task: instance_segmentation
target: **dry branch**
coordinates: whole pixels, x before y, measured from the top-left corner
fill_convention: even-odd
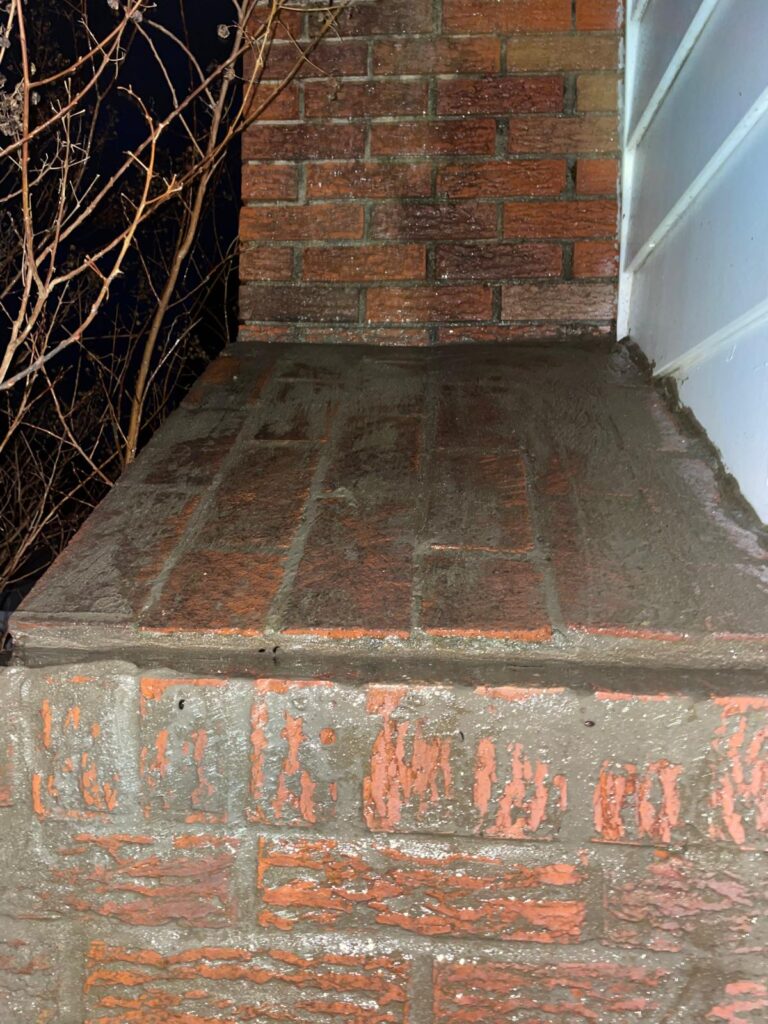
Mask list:
[[[0,592],[11,582],[44,567],[123,468],[133,460],[150,427],[157,426],[200,355],[198,328],[211,280],[223,279],[232,263],[232,251],[202,259],[200,235],[212,215],[212,198],[231,144],[290,83],[351,0],[300,8],[321,13],[318,30],[305,42],[295,42],[296,62],[265,99],[256,100],[276,39],[290,39],[285,17],[298,6],[288,0],[228,0],[217,6],[218,38],[227,51],[211,65],[196,49],[179,0],[175,21],[149,0],[70,0],[65,16],[58,10],[50,24],[71,26],[72,39],[65,56],[40,21],[47,0],[5,0],[0,51],[0,195],[4,209],[0,246],[0,433]],[[115,139],[122,129],[107,117],[114,110],[134,119],[132,144],[115,158]],[[138,78],[163,83],[163,103],[131,75],[137,50],[153,72]]]

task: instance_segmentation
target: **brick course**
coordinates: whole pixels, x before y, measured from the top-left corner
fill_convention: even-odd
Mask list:
[[[412,0],[360,0],[341,15],[336,31],[318,45],[292,85],[278,94],[244,138],[241,292],[242,338],[284,322],[295,324],[291,340],[416,344],[445,342],[460,324],[473,324],[461,333],[462,341],[568,335],[600,338],[611,332],[615,312],[618,130],[617,113],[620,14],[616,0]],[[504,284],[560,279],[565,302],[543,302],[535,317],[521,314],[501,296]],[[297,49],[281,29],[254,102],[263,105],[278,78],[296,61]],[[322,19],[318,13],[291,11],[289,29],[305,46]],[[489,286],[487,296],[467,303],[445,291],[436,302],[434,285],[463,286],[468,280]],[[467,267],[440,248],[445,241],[462,241],[474,247]],[[604,281],[606,300],[596,303],[591,292],[571,284],[584,278]],[[544,237],[555,241],[557,251],[528,249],[524,244]],[[500,243],[510,237],[523,244],[507,263]],[[421,295],[399,287],[401,281],[425,284]],[[402,333],[379,331],[390,322],[403,326]],[[402,255],[388,244],[402,243]]]

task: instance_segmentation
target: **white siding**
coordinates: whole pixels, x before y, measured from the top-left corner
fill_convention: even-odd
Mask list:
[[[682,396],[719,448],[726,464],[761,517],[768,522],[768,120],[768,0],[651,0],[646,6],[639,0],[641,14],[628,24],[626,142],[620,325],[655,363],[657,374],[671,374],[679,381]]]

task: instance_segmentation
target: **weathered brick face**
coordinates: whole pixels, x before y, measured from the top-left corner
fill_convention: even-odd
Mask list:
[[[493,329],[499,338],[609,335],[615,314],[616,280],[620,0],[355,0],[287,89],[280,92],[244,137],[240,267],[242,336],[301,341],[421,344],[487,339]],[[292,10],[279,30],[254,102],[261,106],[296,60],[296,44],[307,46],[321,20],[318,14]]]
[[[766,698],[735,693],[719,698],[704,686],[698,696],[574,687],[539,678],[514,685],[408,683],[324,678],[192,676],[140,671],[128,664],[97,662],[84,668],[10,669],[2,682],[3,706],[24,711],[4,724],[12,740],[5,771],[15,797],[0,808],[4,855],[0,892],[0,1018],[4,1024],[299,1022],[310,1024],[537,1024],[544,1020],[664,1024],[764,1024],[768,1004],[763,968],[768,938],[764,749],[768,712]],[[119,786],[112,806],[89,806],[80,787],[68,784],[67,764],[82,747]]]

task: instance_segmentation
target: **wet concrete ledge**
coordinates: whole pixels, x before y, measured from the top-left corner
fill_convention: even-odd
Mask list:
[[[761,670],[768,654],[768,557],[760,527],[719,492],[716,467],[705,443],[676,418],[624,354],[555,347],[458,346],[430,350],[238,344],[216,361],[19,610],[12,623],[19,659],[32,662],[105,654],[147,663],[203,665],[213,652],[229,667],[258,674],[277,646],[282,662],[319,670],[324,661],[395,664],[414,677],[432,665],[446,666],[568,663]]]

